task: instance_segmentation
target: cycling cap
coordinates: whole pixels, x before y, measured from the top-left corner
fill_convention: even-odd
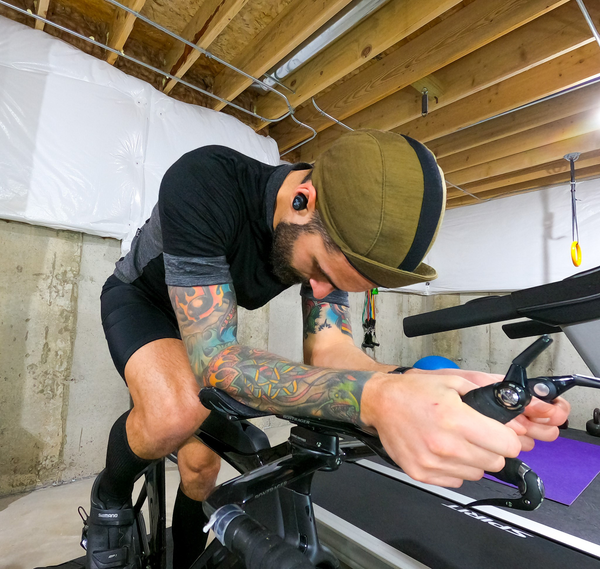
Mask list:
[[[312,180],[317,192],[317,208],[330,235],[356,270],[379,286],[398,287],[431,280],[437,277],[436,271],[422,261],[434,242],[445,211],[446,192],[443,177],[433,154],[422,144],[406,136],[394,133],[374,130],[359,130],[342,136],[315,161]]]

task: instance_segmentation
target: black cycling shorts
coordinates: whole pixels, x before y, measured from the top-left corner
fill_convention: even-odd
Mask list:
[[[168,299],[158,299],[134,284],[125,283],[112,274],[108,279],[103,287],[101,295],[101,311],[102,323],[112,359],[120,375],[125,379],[124,370],[129,358],[141,347],[155,340],[166,338],[181,339],[175,315]]]

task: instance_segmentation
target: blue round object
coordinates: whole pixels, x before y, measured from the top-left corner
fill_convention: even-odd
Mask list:
[[[420,359],[412,366],[419,369],[427,370],[446,369],[459,369],[459,366],[451,360],[447,358],[435,355],[431,355]]]

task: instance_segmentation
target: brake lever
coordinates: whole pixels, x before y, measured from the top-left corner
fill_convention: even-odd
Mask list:
[[[578,374],[559,376],[545,376],[527,379],[527,387],[529,394],[546,402],[551,402],[559,396],[575,386],[587,387],[600,389],[600,379],[592,376],[586,376]]]
[[[479,412],[504,424],[521,414],[530,402],[532,397],[531,391],[535,386],[530,389],[526,371],[527,366],[543,351],[552,343],[552,339],[546,335],[539,338],[525,350],[514,359],[503,381],[470,391],[462,397],[463,402]],[[515,458],[506,458],[504,468],[497,473],[487,472],[491,475],[518,488],[521,497],[517,499],[492,498],[473,502],[468,506],[491,505],[523,510],[534,510],[541,504],[545,495],[543,482],[535,472],[523,462]],[[538,387],[538,390],[546,391],[545,387]],[[538,382],[540,386],[544,382]],[[548,395],[552,389],[548,389]]]
[[[532,511],[538,508],[541,504],[545,496],[545,490],[543,482],[539,476],[526,464],[518,459],[506,459],[505,467],[501,471],[494,473],[487,473],[498,479],[508,483],[516,485],[520,494],[520,498],[494,498],[478,500],[467,505],[470,507],[488,505],[528,511]]]
[[[543,351],[552,343],[552,339],[545,335],[537,340],[514,359],[503,381],[471,391],[461,398],[464,402],[479,412],[504,424],[521,414],[534,396],[546,402],[551,402],[573,387],[580,386],[600,389],[600,378],[576,374],[561,376],[548,376],[532,378],[527,378],[526,367]],[[517,486],[522,497],[515,499],[496,498],[481,500],[471,503],[470,506],[483,505],[493,505],[523,510],[535,510],[544,499],[544,485],[539,476],[520,460],[507,458],[503,469],[497,473],[487,473],[503,481]]]

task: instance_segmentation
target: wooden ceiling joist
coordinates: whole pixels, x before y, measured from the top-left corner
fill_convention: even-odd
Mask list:
[[[512,52],[510,43],[522,48],[515,58],[521,70],[527,63],[524,54],[540,45],[540,32],[535,29],[526,34],[509,34],[516,28],[522,26],[564,3],[564,0],[550,3],[546,0],[535,0],[525,3],[520,0],[476,0],[411,41],[317,99],[318,106],[333,117],[343,120],[393,93],[429,76],[444,67],[507,34],[515,37],[505,42],[495,41],[495,48],[503,44],[502,55]],[[457,91],[456,85],[470,84],[476,90],[481,73],[469,73],[469,67],[475,66],[487,76],[493,69],[487,58],[497,54],[497,50],[487,50],[495,53],[482,53],[475,62],[468,61],[462,66],[458,66],[458,81],[454,74],[435,74],[430,81],[438,86],[430,95],[431,101],[443,99],[447,88]],[[277,141],[282,151],[298,143],[307,134],[288,118],[269,132]],[[552,18],[542,29],[543,33],[559,35],[575,21],[581,18],[576,6],[568,6],[568,12]],[[320,131],[334,123],[316,111],[312,105],[307,105],[296,113],[296,118]],[[576,35],[587,41],[592,35],[583,21],[580,29]],[[582,41],[574,38],[569,38],[566,45],[571,46]],[[561,47],[556,47],[551,54],[557,53]],[[533,24],[539,27],[538,18]],[[531,59],[536,60],[535,54]]]
[[[203,49],[207,49],[217,37],[244,6],[248,0],[206,0],[201,3],[199,8],[185,28],[181,35],[186,40]],[[166,56],[163,69],[177,78],[183,77],[200,56],[200,52],[181,42],[177,42]],[[166,83],[163,90],[167,95],[178,82],[171,78]]]
[[[469,184],[465,184],[459,187],[473,194],[478,194],[492,190],[541,179],[561,173],[569,172],[570,168],[569,162],[561,158],[559,160],[542,164],[515,172],[493,177],[480,181]],[[585,153],[582,153],[576,164],[576,170],[600,164],[600,149]],[[448,185],[447,193],[448,199],[465,196],[465,194],[459,190]]]
[[[425,117],[412,121],[393,130],[413,137],[424,142],[441,137],[489,118],[545,97],[583,82],[600,76],[600,51],[596,43],[589,43],[575,50],[500,83],[431,113]]]
[[[568,117],[510,136],[461,152],[439,159],[438,163],[446,175],[465,169],[527,151],[550,144],[592,132],[600,128],[599,104],[597,108]]]
[[[447,208],[450,209],[456,207],[480,203],[480,200],[486,200],[496,198],[502,196],[536,190],[542,188],[565,183],[570,181],[570,172],[562,173],[517,184],[503,187],[504,188],[479,193],[476,198],[463,194],[459,197],[454,198],[447,200]],[[577,172],[578,180],[600,177],[600,165],[597,164],[589,167],[579,169]]]
[[[257,78],[262,76],[348,4],[352,0],[296,0],[291,3],[269,24],[241,54],[239,58],[233,62],[234,66]],[[250,85],[252,81],[230,69],[226,68],[215,77],[213,88],[213,93],[227,100],[232,100]],[[212,108],[216,110],[222,109],[226,105],[216,100]]]
[[[37,15],[46,19],[47,15],[50,0],[37,0],[36,5],[36,15]],[[35,19],[35,29],[44,31],[45,22]]]
[[[133,14],[117,7],[114,19],[108,33],[107,45],[112,48],[118,51],[122,51],[124,46],[132,31],[136,18]],[[139,13],[147,0],[122,0],[123,4],[134,11]],[[118,55],[112,52],[107,52],[106,61],[112,65],[117,59]]]
[[[357,68],[364,63],[413,33],[451,8],[460,3],[460,0],[404,0],[400,2],[392,1],[385,4],[377,11],[359,23],[330,46],[320,52],[304,65],[284,79],[283,83],[295,92],[288,97],[294,107],[307,100]],[[268,94],[257,101],[256,112],[264,117],[273,118],[281,117],[287,110],[285,103],[276,95]]]
[[[484,144],[520,133],[594,108],[600,113],[600,82],[552,98],[494,119],[429,142],[428,146],[439,159],[448,156],[471,149]]]
[[[535,148],[527,151],[494,160],[445,175],[451,183],[462,187],[465,184],[524,169],[542,163],[557,160],[569,153],[576,152],[584,153],[600,148],[600,130],[596,129],[592,132]]]
[[[444,92],[436,99],[430,101],[430,113],[438,113],[445,107],[535,67],[593,41],[592,35],[574,4],[568,4],[548,13],[435,72],[435,76],[445,87]],[[419,97],[410,105],[395,93],[343,121],[352,128],[375,128],[386,130],[397,128],[401,125],[421,118],[421,102]],[[302,160],[311,161],[335,141],[339,134],[323,131],[318,139],[302,147]],[[276,138],[276,129],[270,133]]]

